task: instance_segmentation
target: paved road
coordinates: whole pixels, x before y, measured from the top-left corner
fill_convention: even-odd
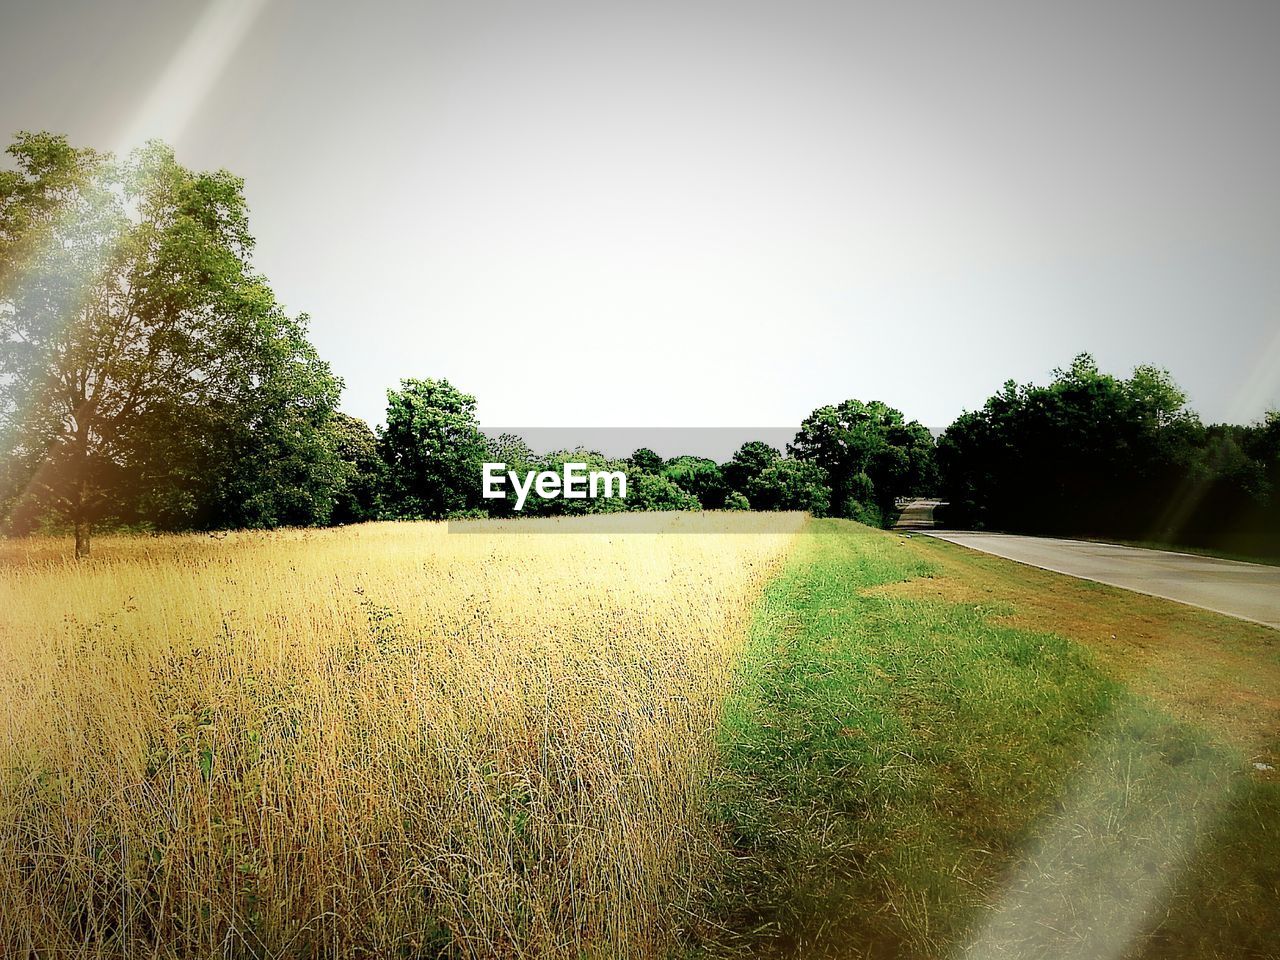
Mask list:
[[[953,543],[1037,567],[1180,602],[1280,629],[1280,567],[1108,544],[994,533],[926,530],[921,532]]]
[[[937,500],[921,500],[912,501],[904,506],[898,520],[894,525],[894,529],[912,530],[920,530],[931,529],[936,525],[933,516],[934,508],[941,502]]]

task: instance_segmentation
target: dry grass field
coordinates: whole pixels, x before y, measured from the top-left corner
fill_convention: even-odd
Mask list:
[[[544,536],[509,533],[450,534],[442,524],[373,524],[344,530],[96,540],[93,560],[76,565],[63,542],[34,540],[0,546],[0,952],[7,956],[143,957],[188,956],[651,956],[665,952],[699,891],[713,839],[702,812],[717,726],[753,605],[805,520],[801,515],[741,515],[713,520],[757,535],[614,533]],[[591,530],[589,519],[566,523],[565,530]]]

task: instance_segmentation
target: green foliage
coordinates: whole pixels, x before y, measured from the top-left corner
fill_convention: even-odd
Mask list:
[[[834,502],[842,515],[851,516],[856,511],[870,516],[869,507],[875,506],[884,514],[890,513],[898,496],[928,492],[937,481],[933,456],[934,443],[930,432],[916,421],[906,422],[901,412],[878,401],[867,403],[848,399],[842,403],[818,408],[804,421],[790,448],[795,457],[815,463],[825,471]]]
[[[660,474],[674,483],[686,492],[695,496],[703,509],[719,509],[723,507],[728,488],[720,468],[712,459],[683,455],[668,461]]]
[[[884,527],[885,517],[880,508],[874,501],[852,499],[845,502],[843,509],[843,517],[873,527]]]
[[[643,447],[635,450],[627,460],[627,465],[632,472],[659,475],[662,471],[665,462],[661,456],[649,448]]]
[[[289,319],[249,261],[253,246],[242,182],[227,172],[197,173],[180,166],[169,148],[154,142],[122,162],[48,134],[21,134],[8,150],[17,167],[0,175],[0,456],[5,465],[0,497],[22,524],[53,515],[77,528],[78,549],[87,552],[89,526],[107,519],[174,527],[323,522],[329,514],[337,476],[323,434],[341,385],[307,342],[305,318]]]
[[[748,441],[742,445],[722,467],[722,472],[725,482],[729,489],[745,494],[751,482],[767,468],[781,459],[781,454],[777,449],[762,441]]]
[[[506,463],[510,470],[524,471],[537,461],[537,455],[525,440],[517,434],[504,433],[498,436],[485,439],[488,462]]]
[[[505,433],[495,437],[486,438],[486,462],[503,463],[508,470],[514,471],[523,476],[529,470],[538,468],[539,457],[523,438],[515,434]],[[493,517],[512,517],[519,516],[514,509],[516,494],[506,487],[506,496],[500,499],[482,499],[485,515]],[[526,502],[526,511],[536,510],[536,506],[531,502]]]
[[[627,480],[627,498],[602,496],[570,499],[561,496],[547,500],[531,494],[518,515],[514,510],[516,495],[507,485],[505,498],[484,501],[492,516],[568,516],[626,511],[697,510],[701,508],[697,497],[663,474],[662,461],[655,453],[650,458],[642,448],[626,460],[613,460],[595,451],[580,448],[535,455],[521,439],[504,437],[490,446],[492,461],[505,463],[522,476],[529,470],[562,474],[566,463],[584,463],[586,473],[597,471],[623,473]],[[656,462],[659,472],[651,473],[637,467],[637,462],[651,466]]]
[[[269,325],[270,334],[263,336],[251,375],[221,397],[188,407],[158,408],[148,422],[147,446],[165,467],[142,478],[144,511],[163,529],[250,528],[328,524],[346,472],[334,449],[330,430],[341,387],[306,338],[305,318],[294,320],[278,315]]]
[[[950,502],[947,523],[985,528],[1169,542],[1273,555],[1280,540],[1280,451],[1273,419],[1254,427],[1206,426],[1185,405],[1186,397],[1167,372],[1141,365],[1128,380],[1101,373],[1091,356],[1082,353],[1047,386],[1007,384],[978,411],[965,413],[942,435],[938,449],[944,495]]]
[[[454,388],[447,380],[403,379],[400,390],[389,390],[386,424],[378,436],[378,448],[386,467],[386,509],[392,517],[404,519],[440,519],[463,510],[483,508],[480,484],[482,465],[488,454],[487,442],[478,428],[475,398]]]
[[[377,519],[381,510],[381,491],[384,478],[385,465],[378,451],[377,438],[374,432],[363,420],[336,411],[327,426],[327,435],[330,448],[337,461],[339,481],[334,497],[334,504],[330,519],[333,524],[358,523]]]
[[[788,511],[792,510],[807,511],[816,516],[824,516],[829,512],[831,492],[827,485],[825,473],[815,464],[793,458],[784,458],[777,461],[767,468],[749,484],[748,495],[751,504],[758,510]]]
[[[675,511],[700,510],[700,505],[696,497],[682,489],[666,477],[643,474],[629,477],[627,509],[635,511]]]
[[[746,495],[733,489],[725,498],[724,509],[729,510],[740,511],[751,510],[751,505]]]
[[[627,498],[602,496],[570,499],[562,496],[551,499],[544,499],[532,494],[526,501],[522,514],[526,516],[572,516],[588,514],[620,512],[630,509],[635,481],[628,475]],[[625,462],[608,459],[598,452],[579,448],[572,450],[555,451],[539,458],[527,468],[539,471],[549,471],[562,475],[565,463],[585,463],[585,472],[600,471],[628,473]],[[514,500],[514,493],[509,493],[509,498]],[[620,486],[615,492],[620,492]]]

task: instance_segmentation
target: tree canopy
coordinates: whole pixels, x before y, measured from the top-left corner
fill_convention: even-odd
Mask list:
[[[401,519],[437,519],[466,510],[481,508],[480,483],[481,467],[488,455],[488,445],[478,426],[475,397],[461,392],[444,379],[402,379],[400,390],[388,390],[387,422],[378,439],[378,448],[386,465],[386,506],[390,516]]]
[[[725,482],[729,489],[745,495],[750,483],[767,468],[781,458],[781,451],[762,441],[748,441],[742,445],[722,467],[722,471]]]
[[[382,506],[381,502],[383,479],[385,468],[378,450],[376,434],[364,421],[341,412],[335,412],[328,426],[329,444],[337,461],[338,481],[330,521],[336,524],[357,523],[380,518]]]
[[[703,509],[721,509],[724,505],[726,496],[729,491],[720,467],[714,460],[703,457],[684,455],[669,460],[661,471],[661,475],[698,500]]]
[[[871,508],[889,514],[898,496],[928,492],[934,482],[933,439],[928,430],[915,421],[907,422],[901,412],[879,401],[864,402],[850,399],[839,404],[820,407],[804,420],[790,448],[794,456],[814,463],[824,471],[831,491],[832,510],[839,516],[859,518]]]
[[[322,433],[342,387],[305,338],[305,318],[288,318],[250,261],[253,246],[242,182],[227,172],[197,173],[178,164],[170,148],[155,142],[123,159],[70,145],[64,136],[22,133],[8,149],[17,169],[0,173],[0,440],[5,468],[3,497],[20,527],[52,514],[76,528],[78,555],[88,554],[91,524],[107,519],[144,519],[162,526],[271,524],[327,520],[334,478]]]

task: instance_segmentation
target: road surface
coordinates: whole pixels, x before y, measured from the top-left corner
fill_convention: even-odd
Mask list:
[[[941,502],[937,500],[930,500],[918,499],[906,504],[903,508],[894,529],[911,530],[920,530],[931,529],[936,525],[933,516],[934,508]]]
[[[922,529],[923,533],[949,542],[1037,567],[1183,603],[1280,629],[1280,567],[1109,544],[995,533]]]

